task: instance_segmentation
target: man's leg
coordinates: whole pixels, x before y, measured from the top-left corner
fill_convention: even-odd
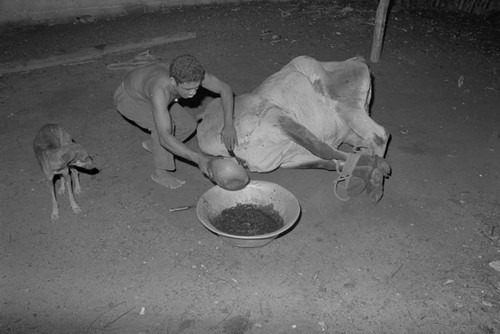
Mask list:
[[[152,180],[161,185],[171,189],[175,189],[181,187],[185,182],[185,181],[175,178],[169,171],[175,171],[175,165],[174,158],[173,154],[168,151],[161,145],[159,139],[159,135],[154,127],[151,131],[151,151],[153,158],[154,170],[151,176]]]
[[[149,102],[135,99],[129,96],[121,84],[115,92],[115,103],[119,112],[126,118],[132,121],[142,128],[151,131],[151,140],[147,142],[143,143],[143,147],[152,153],[154,168],[151,178],[156,182],[165,187],[172,189],[180,187],[184,182],[173,177],[167,170],[175,170],[175,166],[172,154],[163,148],[160,143],[154,124],[152,106]]]
[[[183,142],[187,140],[196,130],[197,126],[197,122],[193,116],[186,110],[181,106],[179,104],[175,103],[170,110],[171,117],[174,125],[174,136],[178,139]]]
[[[143,144],[147,150],[149,146],[153,156],[155,170],[152,175],[153,180],[158,183],[169,188],[174,189],[181,186],[186,182],[172,176],[168,171],[173,171],[176,169],[174,155],[165,149],[160,143],[158,134],[154,128],[151,131],[151,144],[147,143]],[[183,142],[191,136],[196,129],[197,123],[195,119],[183,108],[178,104],[174,104],[170,110],[171,117],[173,124],[173,135],[179,140]]]

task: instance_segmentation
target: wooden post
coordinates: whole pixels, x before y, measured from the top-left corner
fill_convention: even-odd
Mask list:
[[[370,60],[375,63],[379,61],[383,44],[385,27],[386,23],[387,13],[390,1],[391,0],[380,0],[379,3],[376,14],[374,31],[372,48],[371,53]]]

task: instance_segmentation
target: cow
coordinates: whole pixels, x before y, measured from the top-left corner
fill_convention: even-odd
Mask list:
[[[337,197],[345,200],[365,191],[373,202],[378,202],[383,194],[384,179],[389,177],[391,170],[390,165],[384,158],[390,136],[388,132],[368,115],[371,97],[371,75],[364,58],[358,57],[338,62],[333,61],[325,62],[319,61],[309,56],[299,56],[292,60],[280,70],[269,77],[252,92],[235,97],[234,116],[234,124],[238,134],[238,143],[233,152],[228,152],[219,135],[224,123],[221,103],[219,98],[210,101],[201,116],[202,120],[198,126],[197,137],[201,151],[211,156],[226,157],[236,156],[250,171],[266,173],[279,168],[319,168],[338,172],[339,176],[335,183],[335,191],[339,182],[344,180],[348,198]],[[352,148],[352,153],[345,149],[343,143]]]

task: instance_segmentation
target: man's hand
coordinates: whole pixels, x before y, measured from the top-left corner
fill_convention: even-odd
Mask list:
[[[213,180],[213,176],[212,172],[209,167],[209,164],[211,159],[206,156],[202,155],[201,155],[197,164],[198,164],[199,169],[211,180]]]
[[[231,126],[224,126],[221,132],[221,141],[224,143],[225,147],[229,150],[234,150],[234,147],[238,145],[237,135],[235,127],[233,125]]]
[[[234,103],[234,96],[231,87],[226,83],[222,81],[212,74],[206,72],[204,78],[201,83],[203,87],[215,93],[220,95],[224,117],[224,125],[221,132],[221,141],[225,146],[227,150],[233,150],[238,144],[236,130],[233,123]]]

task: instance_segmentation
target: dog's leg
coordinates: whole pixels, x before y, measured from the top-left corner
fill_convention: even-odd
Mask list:
[[[47,179],[47,185],[48,185],[52,200],[52,206],[51,221],[54,222],[59,219],[59,215],[58,204],[56,196],[55,191],[54,179],[52,177],[49,179]]]
[[[59,188],[57,192],[59,194],[64,194],[65,192],[65,184],[64,180],[60,180],[60,184]],[[55,182],[57,182],[56,180]],[[54,185],[55,187],[55,184]]]
[[[63,171],[63,173],[64,181],[68,190],[69,200],[74,213],[77,214],[81,212],[80,208],[76,202],[74,197],[73,190],[71,182],[72,182],[69,169],[67,169]]]
[[[79,180],[79,173],[76,169],[72,168],[70,168],[70,172],[72,179],[73,183],[73,190],[75,194],[80,194],[81,192],[81,186]]]

